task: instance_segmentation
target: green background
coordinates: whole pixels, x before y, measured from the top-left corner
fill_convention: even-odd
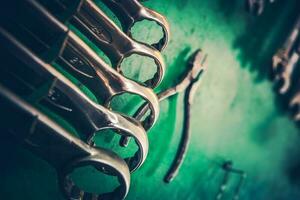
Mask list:
[[[220,166],[226,160],[233,161],[234,167],[245,171],[247,176],[240,193],[240,199],[263,200],[300,199],[299,149],[300,143],[297,126],[290,118],[286,108],[287,97],[278,97],[274,91],[270,76],[271,57],[281,45],[299,10],[300,3],[296,0],[280,1],[268,6],[262,16],[256,17],[249,15],[245,10],[243,0],[171,0],[167,1],[153,0],[145,2],[145,5],[165,15],[171,26],[171,41],[163,53],[167,66],[166,75],[162,83],[156,91],[172,86],[184,72],[186,59],[195,49],[200,48],[208,54],[208,69],[204,75],[193,104],[191,124],[192,136],[186,159],[174,181],[168,184],[164,183],[163,179],[175,155],[181,136],[183,116],[183,93],[161,102],[161,113],[158,121],[149,133],[150,148],[148,157],[144,165],[132,175],[131,186],[127,199],[199,199],[210,200],[215,198],[224,174]],[[57,184],[56,173],[49,165],[15,143],[8,141],[1,141],[0,190],[0,199],[11,200],[62,199]],[[96,143],[121,151],[132,152],[135,148],[130,145],[128,149],[117,148],[118,137],[109,133],[99,135]],[[135,33],[145,39],[159,37],[156,26],[142,23],[135,29]],[[224,199],[231,199],[238,177],[232,174]],[[141,69],[148,61],[140,59],[129,59],[128,64]],[[119,109],[129,110],[137,102],[125,104],[126,98],[119,99],[125,107]],[[83,185],[96,184],[82,178]],[[139,72],[144,73],[150,70],[144,68]]]

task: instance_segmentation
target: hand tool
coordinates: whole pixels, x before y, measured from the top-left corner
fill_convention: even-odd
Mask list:
[[[70,81],[58,72],[52,67],[41,60],[6,31],[0,28],[0,41],[3,45],[2,49],[1,58],[6,64],[1,67],[1,70],[5,70],[14,73],[22,79],[36,91],[38,88],[45,87],[40,93],[36,94],[35,93],[29,97],[33,103],[39,103],[51,109],[56,113],[61,116],[77,129],[80,133],[85,135],[84,140],[91,144],[95,134],[103,130],[110,129],[121,135],[133,137],[139,148],[133,157],[126,159],[130,169],[132,172],[142,165],[147,156],[148,150],[148,139],[145,131],[139,122],[130,117],[119,114],[109,110],[106,108],[93,102]],[[15,63],[19,58],[19,65],[9,64],[9,60],[14,60]],[[8,56],[3,56],[9,53],[15,57],[12,59]]]
[[[300,44],[300,39],[299,35],[300,27],[300,16],[299,16],[290,33],[288,37],[284,43],[282,48],[272,57],[273,63],[272,67],[274,75],[274,81],[280,83],[279,92],[281,94],[285,94],[288,90],[290,88],[291,80],[291,76],[295,68],[296,63],[298,62],[299,56],[297,52],[297,49]]]
[[[131,30],[132,28],[135,24],[136,23],[140,21],[147,20],[156,22],[162,28],[163,32],[163,36],[157,43],[153,44],[152,45],[152,46],[161,51],[162,50],[166,47],[169,41],[170,33],[170,28],[168,23],[165,17],[155,11],[145,7],[138,1],[136,0],[129,0],[125,1],[115,0],[102,0],[102,2],[106,4],[114,13],[118,18],[122,25],[123,29],[127,34],[128,35],[132,37]]]
[[[189,59],[187,64],[188,70],[179,83],[174,86],[159,93],[158,94],[159,102],[181,92],[185,91],[184,106],[184,121],[182,137],[177,153],[172,165],[169,170],[164,180],[166,182],[171,182],[176,176],[184,160],[189,142],[190,136],[190,110],[196,90],[199,85],[199,81],[201,76],[206,69],[206,64],[207,55],[203,53],[200,49],[194,52]],[[135,113],[134,117],[138,119],[143,117],[149,108],[147,104],[145,104]],[[123,146],[127,146],[129,139],[128,137],[122,137],[120,144]],[[143,126],[147,129],[147,123]]]
[[[75,6],[69,2],[60,2],[55,8],[53,5],[49,6],[49,2],[45,4],[45,0],[38,0],[47,8],[59,19],[64,23],[68,22],[74,26],[79,30],[91,41],[109,57],[113,67],[122,74],[121,65],[124,59],[134,54],[145,56],[153,60],[157,68],[153,78],[146,80],[143,84],[152,88],[156,87],[161,81],[164,75],[165,67],[163,59],[160,52],[154,48],[146,44],[138,42],[132,39],[124,33],[120,29],[95,3],[90,0],[86,0],[74,2]],[[68,10],[72,10],[67,18],[64,14]],[[65,8],[61,8],[63,4]]]
[[[67,199],[124,199],[128,192],[130,185],[130,175],[129,170],[125,162],[114,153],[108,150],[99,147],[95,148],[86,144],[61,127],[37,109],[33,107],[0,84],[0,108],[1,122],[0,126],[1,130],[1,137],[8,137],[14,141],[18,141],[35,154],[45,160],[57,170],[60,187]],[[117,176],[120,184],[114,191],[104,194],[95,194],[81,190],[71,178],[70,175],[74,170],[84,166],[93,166],[98,172],[113,176]],[[94,183],[97,184],[104,184],[102,183]]]
[[[68,72],[75,77],[90,89],[95,95],[99,102],[103,102],[105,107],[110,108],[110,102],[117,96],[126,93],[137,95],[150,104],[151,110],[151,114],[144,120],[152,125],[156,122],[159,112],[159,107],[157,98],[152,90],[122,76],[109,66],[77,36],[65,26],[57,20],[39,4],[35,1],[31,0],[18,2],[19,7],[23,7],[22,11],[18,12],[13,5],[7,7],[5,10],[10,12],[6,16],[11,16],[11,20],[6,20],[2,23],[3,27],[15,35],[18,39],[35,53],[49,63],[55,62],[59,64]],[[15,15],[12,13],[20,13],[22,14]],[[41,29],[37,32],[34,30]],[[51,29],[48,28],[50,25]]]

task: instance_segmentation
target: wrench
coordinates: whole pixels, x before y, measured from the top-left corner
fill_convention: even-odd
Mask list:
[[[174,180],[174,179],[178,174],[181,167],[185,159],[189,145],[191,136],[190,119],[191,121],[191,109],[194,98],[198,87],[199,87],[201,78],[207,66],[206,64],[207,56],[201,49],[197,49],[189,58],[187,66],[190,67],[186,75],[180,83],[169,89],[165,91],[160,93],[160,99],[164,99],[174,95],[180,92],[184,92],[184,115],[183,128],[181,140],[175,157],[170,168],[164,178],[165,182],[169,183]]]
[[[140,21],[147,20],[156,22],[162,29],[163,31],[163,36],[158,42],[151,45],[152,46],[160,51],[161,51],[165,48],[169,41],[170,33],[170,28],[168,23],[165,17],[158,13],[150,9],[143,6],[139,1],[135,0],[126,0],[128,1],[120,0],[102,0],[102,2],[108,6],[117,17],[121,23],[123,29],[125,33],[131,37],[132,37],[131,30],[135,23]]]
[[[290,58],[286,64],[286,65],[283,66],[284,71],[279,75],[277,75],[277,79],[276,81],[280,84],[279,87],[279,92],[280,94],[284,94],[289,90],[291,83],[292,74],[296,67],[299,61],[299,52],[293,52]]]
[[[2,121],[0,125],[2,138],[6,132],[9,138],[12,137],[13,141],[17,141],[21,143],[28,149],[35,154],[45,160],[57,170],[60,188],[67,199],[124,199],[128,192],[130,185],[130,175],[129,170],[125,162],[114,153],[100,147],[96,148],[89,146],[65,130],[38,110],[30,105],[0,84],[0,96]],[[83,166],[92,166],[100,172],[113,176],[117,176],[120,184],[114,191],[104,194],[94,194],[81,190],[69,176],[73,170]]]
[[[92,91],[100,102],[103,101],[105,107],[109,108],[113,98],[124,93],[135,94],[139,96],[144,100],[150,104],[152,114],[141,123],[150,123],[151,127],[157,120],[159,113],[159,104],[156,96],[152,90],[122,76],[109,66],[92,50],[79,38],[51,15],[40,5],[36,2],[31,0],[29,1],[22,1],[21,4],[27,6],[27,13],[23,8],[22,12],[29,15],[32,13],[36,15],[21,23],[22,19],[16,18],[20,20],[14,23],[27,28],[23,32],[24,35],[29,35],[28,37],[18,37],[22,39],[22,43],[27,44],[33,52],[42,57],[48,62],[57,62],[68,72],[78,79]],[[37,34],[32,33],[35,29],[26,24],[28,20],[31,24],[35,22],[36,27],[40,28],[42,30]],[[10,26],[8,29],[16,35],[17,34]],[[14,10],[14,8],[5,10],[9,10],[9,16]],[[28,39],[30,35],[34,39]],[[28,12],[33,9],[35,12]],[[51,24],[51,29],[47,28]],[[48,35],[51,35],[50,40]],[[47,53],[40,53],[42,52],[49,52]]]
[[[200,83],[200,79],[207,67],[206,63],[207,55],[200,48],[191,55],[188,61],[187,65],[188,69],[186,73],[182,78],[179,83],[174,86],[163,91],[158,94],[159,101],[161,101],[179,93],[180,92],[185,92],[184,103],[184,118],[182,136],[178,150],[176,155],[171,166],[163,180],[167,183],[171,183],[177,175],[181,166],[184,161],[188,148],[191,133],[190,129],[191,107],[196,91]],[[145,104],[135,113],[135,117],[138,119],[143,117],[147,112],[149,108],[147,104]],[[122,137],[120,143],[123,146],[127,146],[129,139],[128,137]],[[147,124],[143,127],[147,128]]]
[[[298,80],[297,86],[297,90],[296,92],[293,96],[290,101],[289,106],[292,111],[292,114],[295,121],[300,121],[300,89],[299,91],[300,85],[300,81]],[[300,45],[299,45],[297,50],[298,54],[298,63],[299,61],[300,49]]]
[[[65,18],[65,16],[61,17],[65,11],[58,5],[54,8],[43,2],[45,0],[38,0],[47,7],[48,7],[51,13],[52,13],[64,23],[67,23],[64,20],[68,19],[69,24],[70,23],[78,29],[90,40],[106,54],[109,58],[112,64],[117,70],[119,72],[121,72],[121,65],[124,59],[134,54],[145,56],[151,58],[155,63],[157,67],[157,71],[153,78],[145,81],[144,84],[148,86],[153,88],[157,86],[161,81],[164,75],[165,67],[163,59],[160,52],[154,48],[146,44],[137,42],[129,37],[124,33],[120,29],[97,5],[90,0],[77,1],[75,4],[77,9],[73,9],[74,6],[66,5],[64,6],[66,10],[70,10],[67,6],[71,7],[72,12],[69,12],[70,16]],[[61,8],[62,12],[58,13],[59,8]]]
[[[1,69],[15,73],[28,84],[33,88],[38,89],[36,88],[46,87],[46,91],[31,97],[34,101],[50,108],[65,119],[76,128],[79,132],[84,134],[85,136],[84,140],[91,144],[94,136],[97,132],[107,129],[115,130],[116,133],[121,135],[133,137],[139,148],[133,157],[126,159],[130,169],[133,172],[143,164],[147,156],[148,150],[148,139],[145,131],[139,122],[132,118],[127,116],[121,115],[109,110],[104,107],[93,102],[84,94],[70,81],[58,72],[51,66],[45,63],[41,60],[6,31],[0,28],[0,41],[3,45],[2,60],[7,62]],[[15,65],[9,64],[9,56],[4,56],[8,54],[13,55],[15,59],[19,59],[20,65]],[[33,76],[35,80],[31,80]],[[25,77],[27,73],[29,76]]]
[[[206,62],[207,58],[207,54],[204,54],[202,50],[198,49],[198,50],[194,52],[194,53],[190,58],[188,62],[188,67],[190,67],[187,72],[179,83],[174,86],[162,91],[157,94],[159,101],[162,101],[180,92],[184,91],[188,88],[190,84],[196,81],[198,81],[200,75],[205,71],[207,67]],[[138,119],[143,117],[147,112],[149,109],[149,107],[146,103],[142,106],[141,106],[139,110],[135,113],[135,117]],[[150,128],[150,124],[149,126],[146,126],[146,128]]]
[[[299,48],[300,42],[299,44],[300,36],[299,38],[300,24],[300,17],[299,17],[296,22],[292,29],[292,30],[285,42],[283,46],[273,57],[273,62],[272,69],[273,67],[273,72],[275,75],[274,80],[280,84],[279,91],[280,94],[285,94],[288,90],[290,88],[291,80],[291,76],[299,59],[299,56],[296,49]]]

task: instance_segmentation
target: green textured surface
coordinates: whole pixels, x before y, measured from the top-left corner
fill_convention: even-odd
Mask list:
[[[143,167],[132,175],[131,188],[127,199],[201,199],[208,200],[215,199],[216,194],[223,177],[223,173],[219,165],[226,159],[234,161],[234,166],[247,172],[248,176],[242,188],[240,199],[261,200],[300,199],[299,178],[290,168],[297,165],[300,141],[297,128],[284,111],[282,103],[274,93],[272,84],[268,78],[270,60],[271,56],[281,44],[285,32],[284,28],[289,27],[299,5],[296,0],[291,0],[286,4],[282,1],[270,6],[262,16],[257,18],[250,17],[244,10],[242,1],[232,0],[178,0],[166,1],[152,0],[144,3],[166,16],[170,22],[172,35],[170,43],[163,54],[167,65],[167,72],[164,80],[158,90],[168,87],[174,84],[184,70],[186,58],[199,46],[209,55],[208,62],[208,69],[204,76],[193,105],[191,125],[192,129],[192,137],[187,156],[177,178],[171,184],[164,184],[163,179],[175,155],[181,135],[183,115],[183,94],[179,95],[161,103],[161,114],[158,122],[149,134],[150,148],[148,157]],[[25,150],[8,142],[1,146],[1,156],[2,160],[0,170],[1,183],[0,188],[1,199],[15,200],[20,199],[32,200],[37,199],[61,199],[58,188],[55,171],[46,164]],[[111,142],[105,146],[117,148],[117,138],[110,134],[98,136],[99,143]],[[237,182],[236,176],[232,176],[227,195],[224,199],[232,199],[232,185]],[[153,37],[147,32],[155,27],[141,27],[136,31],[144,34],[145,38]]]

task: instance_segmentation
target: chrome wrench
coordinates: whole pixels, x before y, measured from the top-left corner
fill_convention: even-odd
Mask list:
[[[4,133],[8,133],[9,138],[13,135],[13,141],[17,140],[32,152],[38,156],[45,160],[57,170],[58,177],[61,189],[66,198],[70,200],[73,199],[124,199],[128,192],[130,185],[130,175],[129,170],[125,162],[114,153],[106,149],[90,147],[86,144],[65,130],[41,112],[17,96],[0,84],[0,104],[2,119],[0,126],[3,131],[1,135],[3,137]],[[117,176],[120,184],[114,191],[104,194],[94,194],[81,190],[69,176],[75,169],[84,166],[92,166],[100,172],[113,176]]]
[[[33,98],[37,101],[52,108],[57,113],[62,116],[67,120],[83,134],[85,134],[85,140],[91,144],[94,136],[97,132],[107,129],[115,130],[120,135],[133,137],[139,148],[133,157],[127,159],[130,170],[133,171],[142,165],[147,156],[148,150],[148,139],[145,132],[140,123],[132,118],[115,113],[109,110],[104,107],[93,102],[84,94],[71,82],[52,67],[41,60],[7,32],[0,27],[0,40],[1,44],[5,44],[3,48],[17,59],[19,58],[23,66],[17,66],[5,64],[2,68],[7,68],[7,71],[12,71],[17,67],[21,68],[21,71],[26,71],[26,69],[30,69],[32,73],[30,77],[27,77],[26,81],[33,88],[37,88],[41,86],[42,81],[50,86],[46,95],[43,93]],[[40,81],[32,81],[32,75],[34,75],[34,80],[42,80]],[[24,72],[19,76],[24,78]],[[6,60],[4,56],[2,60]]]
[[[300,36],[299,38],[300,24],[300,17],[299,17],[293,27],[291,32],[285,42],[282,48],[272,57],[273,63],[272,67],[274,75],[274,80],[275,82],[279,82],[280,86],[279,91],[280,94],[285,94],[288,90],[290,88],[291,80],[291,76],[297,63],[299,58],[298,59],[299,56],[297,52],[295,52],[295,49],[297,49],[297,44],[299,47]]]
[[[31,0],[21,1],[22,7],[27,6],[27,10],[34,10],[34,16],[22,23],[22,19],[17,18],[19,21],[14,23],[20,23],[22,27],[29,27],[24,31],[24,35],[30,35],[24,39],[22,37],[22,42],[28,45],[33,52],[44,57],[45,53],[40,52],[48,52],[52,56],[47,56],[46,61],[50,62],[57,61],[70,73],[91,89],[97,97],[99,101],[103,101],[105,106],[109,108],[111,100],[116,96],[125,93],[135,94],[143,98],[146,102],[150,103],[151,111],[151,115],[146,119],[146,123],[154,124],[158,117],[159,111],[159,107],[157,98],[153,91],[130,80],[122,76],[110,67],[93,51],[80,39],[55,18],[40,5],[36,2]],[[34,23],[40,28],[42,33],[35,34],[29,29],[33,29],[30,25],[26,25],[27,21]],[[33,12],[26,12],[26,10],[22,10],[25,14],[29,15]],[[14,7],[9,10],[8,16],[12,13]],[[27,39],[31,37],[33,34],[33,39]],[[51,25],[51,29],[46,28]],[[61,48],[57,48],[57,46],[61,46]],[[49,40],[49,35],[51,36]]]
[[[159,51],[146,44],[140,43],[135,41],[122,32],[119,28],[95,3],[90,0],[77,1],[73,6],[67,5],[68,1],[62,2],[54,8],[47,4],[42,0],[38,0],[47,7],[48,7],[50,12],[54,14],[59,19],[64,23],[68,21],[78,29],[108,56],[114,68],[116,68],[118,72],[121,72],[121,65],[124,59],[134,54],[145,56],[151,58],[155,63],[157,67],[157,70],[153,78],[145,81],[144,84],[153,88],[157,86],[161,81],[164,75],[165,67],[163,59]],[[63,16],[63,12],[71,9],[68,7],[72,8],[68,17]],[[65,11],[60,5],[64,3]],[[57,11],[60,7],[62,12]],[[73,9],[75,4],[76,9]]]
[[[152,46],[160,51],[164,49],[168,43],[169,42],[170,32],[170,28],[168,23],[165,17],[155,11],[145,7],[138,1],[136,0],[126,0],[128,1],[120,0],[102,0],[102,2],[108,6],[114,13],[118,18],[122,25],[124,32],[131,37],[132,37],[131,31],[136,22],[147,20],[156,22],[162,28],[163,32],[163,36],[157,43],[153,44],[152,45]]]

